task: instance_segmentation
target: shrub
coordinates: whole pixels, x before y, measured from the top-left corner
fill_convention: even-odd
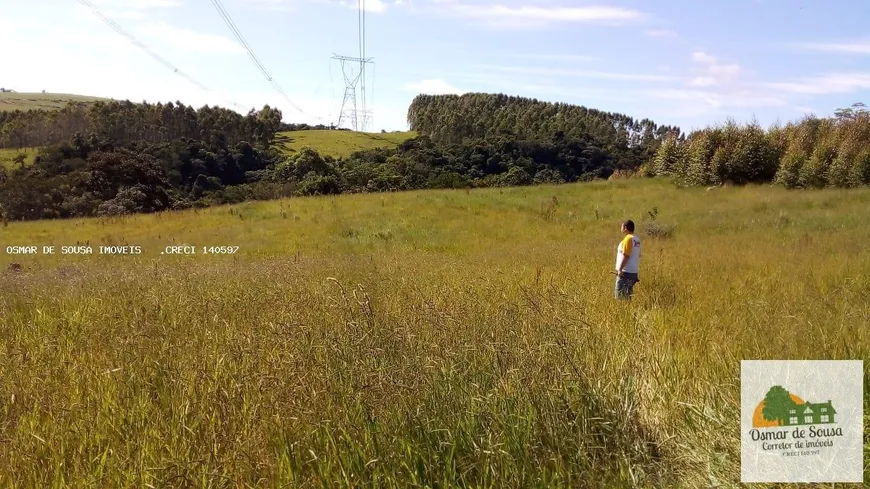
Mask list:
[[[499,175],[498,181],[500,186],[508,187],[528,185],[532,183],[532,177],[521,167],[511,165],[506,173]]]
[[[675,231],[676,226],[655,221],[648,221],[643,224],[643,232],[648,236],[658,239],[664,239],[671,238]]]
[[[334,175],[320,175],[311,170],[299,184],[297,191],[298,195],[322,195],[337,194],[341,192],[339,181]]]
[[[561,184],[565,182],[564,177],[558,172],[554,170],[549,168],[545,168],[538,171],[534,176],[533,183],[538,184]],[[613,178],[613,175],[610,176]]]
[[[429,188],[440,188],[444,189],[453,188],[467,188],[471,185],[469,180],[464,176],[455,172],[441,172],[429,180],[428,185]]]

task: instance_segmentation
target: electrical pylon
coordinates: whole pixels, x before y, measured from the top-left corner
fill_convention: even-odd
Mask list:
[[[332,59],[339,61],[345,83],[345,90],[337,125],[339,127],[349,119],[354,131],[365,131],[371,119],[371,111],[367,109],[366,84],[366,77],[367,65],[374,64],[373,58],[366,57],[365,18],[365,0],[357,0],[358,6],[358,18],[359,56],[344,56],[333,53]],[[358,100],[357,94],[357,86],[361,92]],[[358,70],[354,70],[354,65],[358,65]]]

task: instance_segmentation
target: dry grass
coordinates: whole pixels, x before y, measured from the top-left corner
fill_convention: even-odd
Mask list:
[[[120,219],[13,223],[2,229],[4,245],[127,244],[143,246],[142,257],[0,257],[2,270],[15,261],[23,270],[0,272],[0,483],[8,487],[709,487],[739,487],[739,360],[745,358],[870,358],[870,252],[869,248],[870,189],[791,192],[760,187],[680,191],[654,179],[563,186],[307,198]],[[657,221],[676,225],[680,231],[667,239],[644,238],[641,281],[634,304],[613,302],[611,274],[621,219],[640,221],[654,208]],[[241,245],[237,257],[158,255],[169,244]]]
[[[279,133],[276,146],[289,156],[307,146],[317,150],[323,156],[346,157],[357,151],[373,149],[394,147],[411,138],[415,137],[415,132],[368,133],[349,131],[325,130],[304,130]]]

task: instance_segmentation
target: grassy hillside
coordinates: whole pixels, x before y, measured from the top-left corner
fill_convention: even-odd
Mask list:
[[[97,97],[65,94],[47,93],[17,93],[19,92],[7,93],[0,93],[0,111],[27,110],[50,110],[63,108],[70,102],[91,102],[108,99]]]
[[[385,147],[394,147],[406,140],[416,136],[414,132],[370,133],[330,130],[306,130],[279,133],[277,144],[279,148],[287,154],[292,154],[306,146],[311,147],[323,155],[330,155],[335,157],[348,156],[356,151]]]
[[[19,154],[24,153],[26,158],[24,163],[27,165],[32,163],[37,154],[37,148],[27,148],[21,149],[7,148],[9,149],[0,148],[0,167],[8,168],[12,168],[15,166],[13,160]]]
[[[220,487],[740,487],[740,358],[870,359],[870,248],[852,244],[870,241],[870,189],[788,191],[764,187],[677,190],[658,180],[628,180],[577,185],[302,198],[127,218],[7,223],[0,254],[10,245],[141,245],[140,256],[0,256],[0,407],[0,486],[26,487],[117,487],[178,485]],[[641,278],[633,304],[614,302],[612,270],[621,219],[635,218],[643,243]],[[240,246],[236,255],[161,256],[168,245]],[[14,261],[22,271],[5,270]]]

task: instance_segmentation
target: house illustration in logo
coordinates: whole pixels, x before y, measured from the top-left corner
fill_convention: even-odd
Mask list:
[[[789,415],[785,424],[786,426],[816,424],[823,424],[834,423],[834,416],[836,412],[831,404],[830,399],[825,403],[805,403],[789,409]]]
[[[831,424],[837,422],[835,417],[837,413],[830,400],[823,403],[810,403],[789,392],[781,386],[775,385],[769,390],[764,399],[758,405],[753,414],[753,428],[822,424]]]

